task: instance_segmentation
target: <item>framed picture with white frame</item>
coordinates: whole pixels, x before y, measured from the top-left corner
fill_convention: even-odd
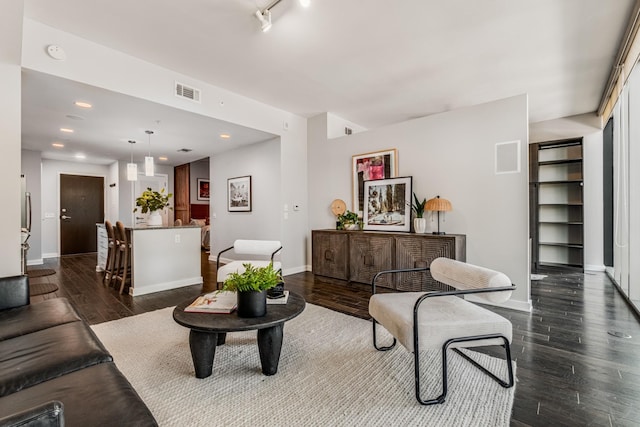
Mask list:
[[[394,178],[375,180],[364,182],[364,205],[363,226],[364,230],[388,231],[403,232],[409,232],[411,223],[412,183],[412,177],[400,177]]]

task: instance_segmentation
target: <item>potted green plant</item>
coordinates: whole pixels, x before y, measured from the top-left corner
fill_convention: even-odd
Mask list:
[[[159,215],[161,210],[169,206],[169,200],[172,196],[172,193],[165,194],[165,189],[163,188],[159,191],[161,192],[155,191],[148,187],[136,200],[136,207],[133,212],[137,212],[139,208],[143,214],[149,213],[151,214],[147,222],[147,225],[154,226],[162,225],[162,217]]]
[[[348,210],[345,211],[345,212],[337,217],[337,230],[357,230],[360,226],[360,220],[357,214]]]
[[[424,216],[426,202],[426,198],[421,202],[414,192],[413,197],[412,210],[415,214],[414,223],[414,231],[421,234],[425,232],[426,228],[426,219],[422,217]]]
[[[260,317],[266,315],[266,291],[278,285],[282,281],[281,272],[274,270],[272,263],[264,267],[256,267],[248,263],[244,263],[245,272],[234,272],[229,274],[223,285],[223,290],[237,292],[237,304],[238,316],[243,317]]]

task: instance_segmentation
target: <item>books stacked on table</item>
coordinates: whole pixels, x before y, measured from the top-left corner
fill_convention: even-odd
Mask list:
[[[235,292],[223,291],[215,291],[201,296],[200,296],[192,303],[184,309],[185,312],[204,313],[231,313],[237,308],[237,296]]]
[[[271,297],[267,296],[267,300],[266,301],[268,305],[271,305],[286,304],[288,299],[289,294],[289,290],[284,290],[286,291],[283,291],[282,295],[277,297]]]

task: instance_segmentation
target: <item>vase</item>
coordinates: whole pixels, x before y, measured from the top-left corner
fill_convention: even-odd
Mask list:
[[[415,233],[422,234],[425,232],[426,228],[426,219],[424,218],[414,218],[414,229]]]
[[[239,317],[249,318],[266,316],[266,291],[242,291],[237,293],[237,313]]]
[[[162,226],[162,217],[160,211],[153,211],[149,216],[147,220],[147,225],[150,226]]]

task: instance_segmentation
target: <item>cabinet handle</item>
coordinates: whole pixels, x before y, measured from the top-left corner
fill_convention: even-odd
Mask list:
[[[327,249],[324,254],[324,259],[327,261],[333,261],[334,259],[334,254],[333,250]]]

